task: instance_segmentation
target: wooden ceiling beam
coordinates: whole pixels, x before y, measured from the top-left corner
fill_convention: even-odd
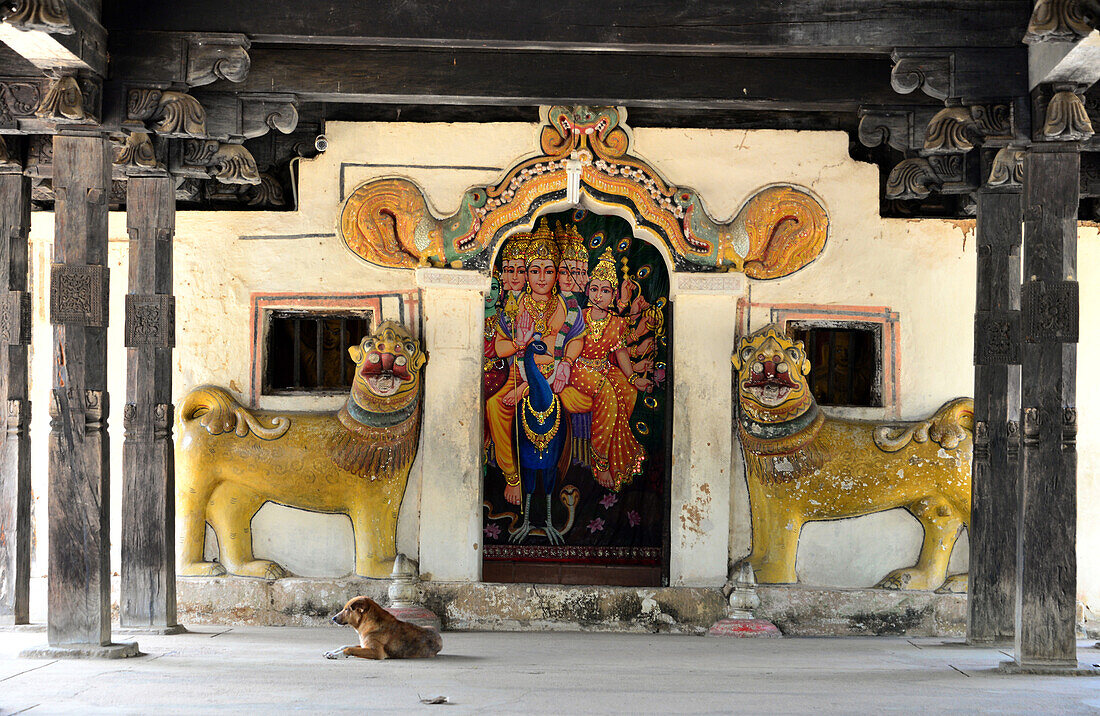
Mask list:
[[[775,52],[814,48],[847,51],[909,47],[1005,47],[1019,45],[1032,10],[1032,0],[800,0],[796,2],[771,2],[715,0],[640,0],[613,4],[576,0],[500,0],[488,3],[477,0],[453,0],[432,4],[350,0],[305,1],[253,0],[246,2],[204,0],[176,3],[121,0],[107,4],[106,23],[111,32],[138,30],[227,32],[247,33],[255,42],[500,49],[571,49],[605,53],[626,50],[718,52],[750,48]]]
[[[246,80],[235,86],[221,81],[210,86],[211,91],[270,92],[294,94],[303,102],[508,105],[533,105],[551,103],[610,104],[656,108],[840,112],[856,110],[860,104],[897,103],[890,85],[890,57],[752,57],[712,55],[693,57],[624,53],[605,55],[572,52],[375,49],[268,46],[252,46],[252,67]],[[914,94],[911,103],[937,105],[935,99]]]

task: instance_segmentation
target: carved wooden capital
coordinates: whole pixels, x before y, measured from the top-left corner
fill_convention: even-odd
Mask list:
[[[109,412],[109,396],[107,391],[93,390],[85,390],[78,392],[73,388],[54,388],[51,392],[48,411],[50,418],[51,430],[58,431],[61,427],[61,420],[64,406],[70,414],[74,410],[79,410],[83,413],[84,421],[83,428],[85,432],[104,429]]]
[[[50,310],[50,322],[55,325],[64,324],[73,324],[94,327],[106,327],[108,323],[108,289],[109,271],[104,265],[84,265],[52,264],[51,269]]]
[[[1030,44],[1049,41],[1074,42],[1089,34],[1092,29],[1087,22],[1078,0],[1037,0],[1030,19],[1024,39],[1025,43]]]
[[[159,348],[172,348],[175,344],[175,302],[173,296],[160,294],[148,295],[127,294],[125,302],[125,325],[124,346],[129,347],[138,347],[147,346]]]
[[[186,81],[192,87],[209,84],[219,79],[237,83],[242,82],[247,76],[250,66],[250,58],[247,51],[251,43],[245,35],[196,35],[188,39]]]
[[[65,35],[74,34],[75,30],[71,23],[65,0],[11,0],[4,3],[3,12],[3,21],[19,29],[27,31],[37,30],[53,34],[60,34]]]
[[[1022,186],[1023,176],[1023,162],[1025,150],[1019,147],[1007,146],[1000,149],[994,157],[987,184],[991,186],[1016,187]]]
[[[142,132],[130,132],[124,139],[116,143],[113,163],[124,168],[143,169],[150,170],[164,167],[157,159],[156,152],[149,134]]]
[[[1028,281],[1022,285],[1021,295],[1022,328],[1025,341],[1032,343],[1041,342],[1077,343],[1079,334],[1079,287],[1077,281]]]
[[[1093,137],[1094,131],[1082,98],[1073,91],[1063,90],[1055,93],[1050,99],[1045,109],[1044,118],[1040,134],[1041,139],[1056,141],[1080,141]]]
[[[974,365],[1005,365],[1021,363],[1020,311],[979,311],[975,313]]]
[[[895,52],[893,56],[894,64],[891,74],[891,87],[898,93],[907,94],[919,89],[925,94],[941,101],[952,95],[951,80],[951,55],[925,54],[912,54]]]
[[[136,124],[149,129],[161,136],[186,138],[191,137],[202,137],[206,135],[206,111],[197,99],[186,93],[155,88],[130,88],[127,94],[126,126],[130,126]]]
[[[48,87],[35,111],[35,115],[39,118],[54,121],[62,121],[83,122],[89,117],[85,109],[84,100],[81,88],[74,76],[68,75],[62,75],[51,80]]]

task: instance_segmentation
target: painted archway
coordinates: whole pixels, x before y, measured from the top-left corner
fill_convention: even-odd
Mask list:
[[[644,160],[632,154],[632,136],[622,107],[555,106],[542,109],[539,153],[512,166],[496,184],[467,189],[456,213],[442,218],[433,214],[421,189],[407,179],[397,177],[372,180],[360,185],[344,201],[337,230],[349,250],[372,264],[396,269],[432,265],[488,271],[494,248],[512,232],[533,229],[535,218],[552,206],[590,205],[624,217],[664,247],[677,269],[739,271],[754,279],[771,279],[789,275],[816,259],[826,244],[829,221],[823,206],[805,189],[786,185],[765,187],[747,199],[739,212],[727,222],[717,222],[708,214],[697,191],[672,184]]]

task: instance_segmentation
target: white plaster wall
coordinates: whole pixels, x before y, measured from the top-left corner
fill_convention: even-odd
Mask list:
[[[1096,356],[1100,355],[1100,229],[1094,224],[1078,228],[1078,279],[1080,283],[1080,341],[1078,347],[1077,401],[1078,417],[1077,453],[1078,457],[1077,532],[1078,599],[1084,603],[1087,617],[1092,620],[1100,617],[1100,369]]]
[[[974,273],[973,229],[969,222],[882,220],[877,214],[878,169],[849,159],[845,133],[639,129],[635,131],[635,151],[655,164],[670,181],[699,189],[712,216],[727,220],[762,185],[790,182],[808,188],[819,197],[831,216],[830,240],[821,259],[801,272],[780,281],[751,283],[752,301],[886,305],[901,314],[900,381],[902,417],[921,418],[947,399],[972,392],[971,343]],[[538,127],[533,124],[332,124],[325,129],[330,142],[327,153],[301,165],[301,210],[294,212],[182,212],[177,215],[175,292],[177,297],[176,401],[195,384],[218,383],[246,397],[250,386],[250,295],[254,292],[347,292],[415,289],[414,273],[376,269],[352,256],[334,235],[340,203],[341,173],[346,193],[366,179],[402,175],[418,182],[439,214],[452,213],[467,186],[494,181],[505,167],[538,147]],[[921,536],[913,518],[895,512],[855,520],[809,525],[797,561],[805,581],[848,587],[871,584],[892,568],[911,562]],[[341,575],[352,570],[351,528],[345,516],[315,515],[268,504],[253,522],[256,552],[304,575]],[[52,237],[52,215],[34,215],[35,345],[33,378],[36,506],[44,503],[50,332],[46,319],[44,273]],[[122,214],[111,214],[112,323],[110,348],[115,494],[119,485],[125,357],[119,332],[125,283],[126,224]],[[734,561],[749,550],[748,505],[739,454],[732,455],[730,557]],[[398,549],[417,555],[421,468],[413,468],[399,523]],[[341,400],[262,397],[258,407],[284,410],[331,408]],[[240,236],[283,236],[321,233],[313,238],[241,240]],[[1087,440],[1089,414],[1082,408],[1082,454]],[[39,550],[39,573],[45,568],[45,551]],[[767,317],[752,315],[753,328]],[[117,551],[118,519],[112,527]],[[39,529],[40,548],[46,531]]]

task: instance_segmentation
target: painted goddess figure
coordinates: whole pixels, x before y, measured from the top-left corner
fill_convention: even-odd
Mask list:
[[[617,490],[640,473],[646,452],[632,433],[630,422],[639,390],[648,390],[653,383],[642,375],[633,372],[626,343],[629,327],[625,318],[611,313],[610,309],[617,293],[619,283],[612,251],[607,248],[592,271],[587,289],[588,307],[582,312],[586,330],[582,348],[574,363],[567,386],[561,393],[562,404],[571,412],[591,412],[591,435],[592,467],[597,481],[606,488]]]
[[[496,356],[505,359],[521,354],[518,359],[513,360],[508,380],[487,402],[486,413],[496,461],[505,479],[505,499],[512,504],[519,504],[522,494],[512,438],[516,406],[528,387],[523,383],[522,352],[537,334],[555,350],[532,358],[540,371],[549,381],[554,392],[559,394],[569,381],[572,364],[580,353],[583,345],[584,324],[579,314],[570,311],[558,293],[558,268],[561,260],[559,247],[544,218],[526,244],[524,254],[526,288],[516,300],[511,294],[498,321],[494,346]],[[509,281],[509,264],[504,263],[503,288],[510,289],[519,283]],[[563,405],[569,410],[569,406],[563,398]]]

